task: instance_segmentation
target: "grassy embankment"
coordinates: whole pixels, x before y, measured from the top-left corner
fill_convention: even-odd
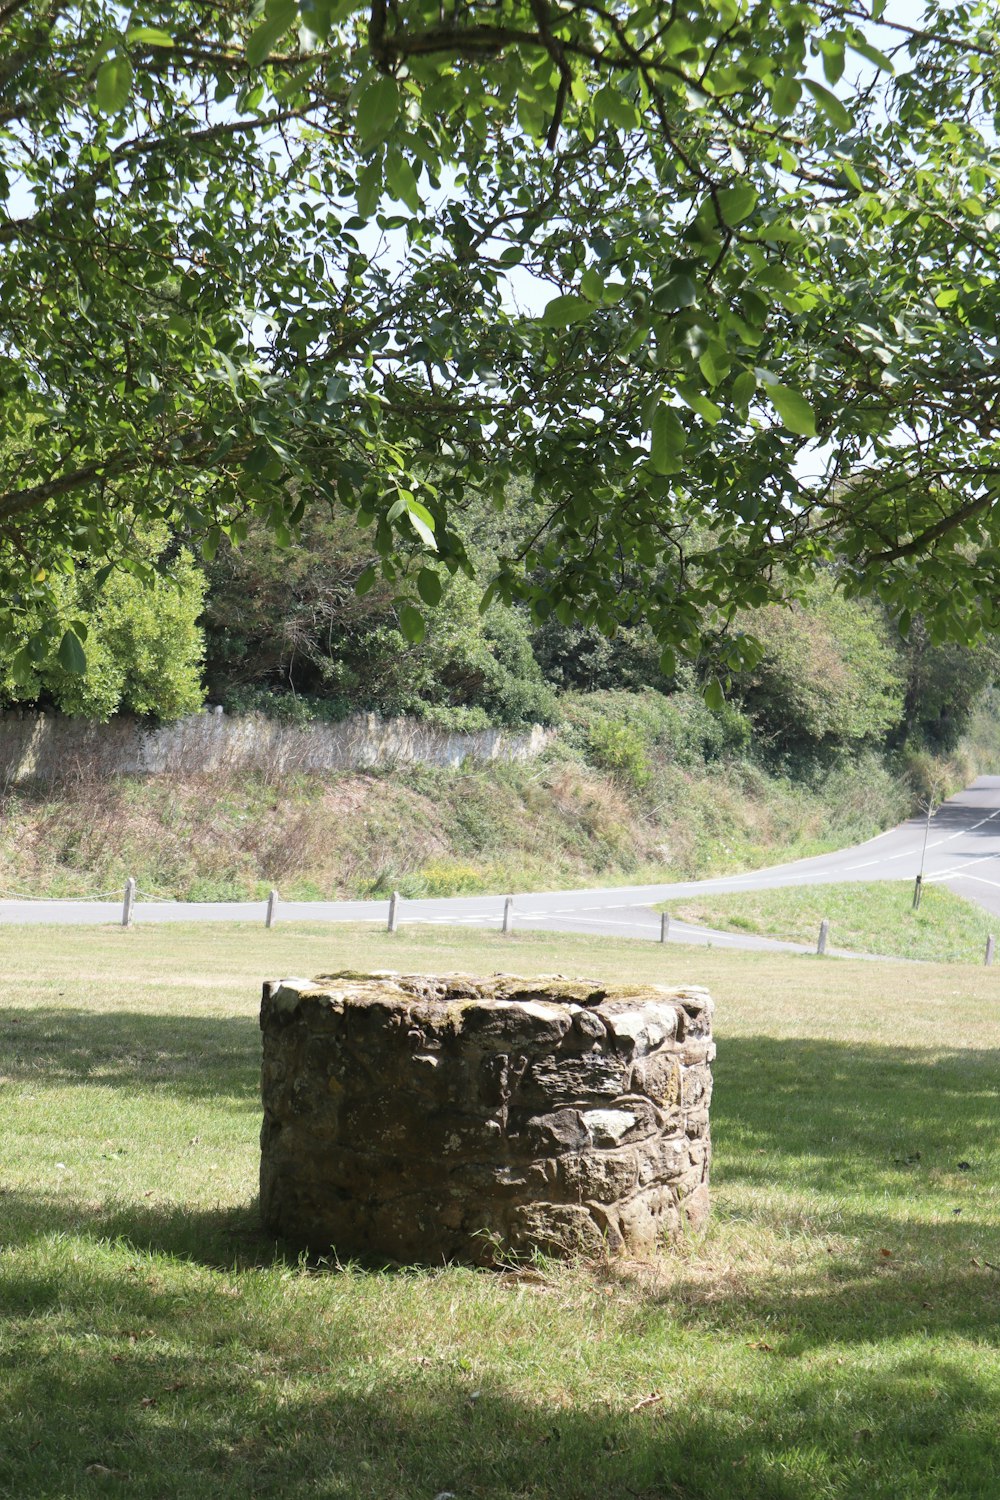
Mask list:
[[[9,789],[0,800],[0,895],[76,895],[120,890],[128,875],[136,876],[141,894],[197,900],[257,898],[274,885],[291,900],[382,894],[394,888],[409,896],[512,891],[696,877],[813,853],[868,837],[908,812],[908,792],[874,760],[839,769],[812,786],[768,773],[746,760],[683,765],[655,757],[638,785],[629,770],[602,771],[561,745],[528,765],[466,766],[457,771],[416,768],[271,780],[261,776],[72,779],[59,789]]]
[[[510,938],[426,928],[399,934],[314,926],[298,929],[2,930],[0,1257],[0,1494],[44,1500],[92,1496],[430,1500],[446,1491],[460,1500],[859,1500],[993,1500],[1000,1463],[997,1291],[1000,1284],[1000,974],[981,968],[913,967],[713,952],[523,933]],[[502,1275],[456,1269],[311,1268],[286,1259],[255,1228],[260,977],[344,966],[505,969],[707,983],[718,1001],[712,1225],[658,1264],[547,1265]]]
[[[998,934],[998,919],[942,886],[925,886],[918,911],[912,909],[913,883],[909,880],[787,888],[692,898],[666,904],[671,914],[687,921],[727,931],[755,934],[809,944],[815,943],[822,919],[830,920],[829,945],[833,949],[936,962],[982,962],[989,933]]]

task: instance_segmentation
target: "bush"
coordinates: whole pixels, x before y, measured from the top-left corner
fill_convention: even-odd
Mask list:
[[[590,726],[587,732],[588,759],[596,766],[621,776],[637,790],[648,784],[651,774],[646,742],[641,731],[636,725],[614,720],[598,720]]]
[[[0,699],[54,707],[65,713],[104,721],[118,711],[166,721],[198,710],[205,699],[200,679],[204,644],[198,621],[204,594],[204,579],[187,550],[179,549],[160,573],[149,578],[122,571],[113,572],[99,588],[92,571],[82,571],[61,581],[61,604],[66,619],[80,620],[87,626],[85,674],[70,674],[58,660],[58,634],[43,657],[16,680],[11,665],[0,666]],[[168,549],[166,530],[161,528],[146,537],[149,562],[158,561]]]
[[[408,643],[398,626],[394,585],[379,576],[370,590],[358,597],[354,585],[370,559],[370,540],[349,515],[329,519],[313,514],[304,526],[299,546],[282,551],[269,533],[256,528],[240,550],[220,552],[210,567],[206,619],[208,638],[208,679],[213,696],[229,705],[248,692],[288,696],[314,704],[311,716],[321,716],[317,704],[329,699],[338,718],[346,711],[373,711],[387,717],[453,710],[479,713],[478,723],[515,726],[533,722],[552,723],[559,717],[555,699],[533,656],[525,616],[498,603],[483,617],[479,611],[480,588],[462,575],[447,578],[441,604],[427,612],[427,633],[420,644]]]
[[[568,695],[562,700],[567,740],[598,766],[608,765],[600,757],[607,754],[610,746],[604,726],[618,726],[629,732],[620,738],[623,749],[630,742],[640,748],[647,760],[665,760],[688,768],[745,751],[750,741],[750,724],[742,713],[728,702],[718,714],[708,709],[700,695],[689,686],[668,696],[651,689],[636,693],[607,691],[583,695]]]

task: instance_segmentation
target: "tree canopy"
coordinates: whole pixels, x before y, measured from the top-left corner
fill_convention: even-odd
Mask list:
[[[878,0],[689,0],[677,5],[593,0],[266,0],[266,4],[0,0],[0,421],[0,629],[15,640],[38,611],[68,667],[84,632],[60,611],[57,575],[86,564],[98,589],[111,566],[151,567],[133,538],[160,520],[210,553],[259,515],[288,543],[308,505],[346,506],[365,524],[411,640],[452,572],[471,569],[461,518],[471,492],[504,506],[512,474],[530,481],[531,503],[508,510],[487,592],[605,630],[643,618],[664,644],[685,650],[834,560],[844,586],[920,612],[933,636],[1000,627],[1000,390],[996,387],[1000,41],[995,5],[930,1],[918,22]],[[734,629],[728,665],[739,671],[749,656]]]

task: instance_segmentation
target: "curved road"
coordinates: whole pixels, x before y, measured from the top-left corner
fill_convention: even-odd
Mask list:
[[[797,885],[882,880],[914,881],[924,849],[924,884],[942,883],[1000,917],[1000,776],[984,776],[939,808],[928,825],[923,817],[912,819],[860,845],[832,853],[748,873],[699,881],[519,895],[514,899],[514,925],[548,930],[657,938],[661,920],[653,905],[688,896]],[[0,923],[107,924],[121,922],[121,901],[27,900],[0,900]],[[498,928],[502,920],[503,896],[478,896],[401,901],[399,921]],[[263,922],[263,902],[233,903],[143,902],[140,898],[134,908],[134,922],[241,920]],[[280,902],[279,921],[386,921],[387,903],[383,901]],[[671,925],[671,940],[725,947],[807,952],[801,945],[690,926],[675,920]]]

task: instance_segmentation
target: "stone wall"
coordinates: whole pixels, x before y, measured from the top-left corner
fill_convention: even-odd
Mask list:
[[[266,1229],[312,1251],[426,1262],[457,1259],[488,1265],[538,1249],[553,1254],[650,1253],[708,1214],[712,1002],[705,990],[605,985],[571,980],[339,974],[267,983],[263,995],[261,1208]]]
[[[338,723],[282,724],[256,714],[231,718],[218,709],[188,717],[173,724],[151,727],[129,717],[117,717],[105,724],[60,715],[11,710],[0,713],[0,785],[32,780],[48,782],[83,771],[92,774],[194,774],[225,771],[256,771],[270,776],[415,763],[457,767],[465,760],[529,760],[542,750],[551,735],[538,725],[523,731],[496,729],[455,733],[409,718],[383,720],[372,714],[356,714]]]

